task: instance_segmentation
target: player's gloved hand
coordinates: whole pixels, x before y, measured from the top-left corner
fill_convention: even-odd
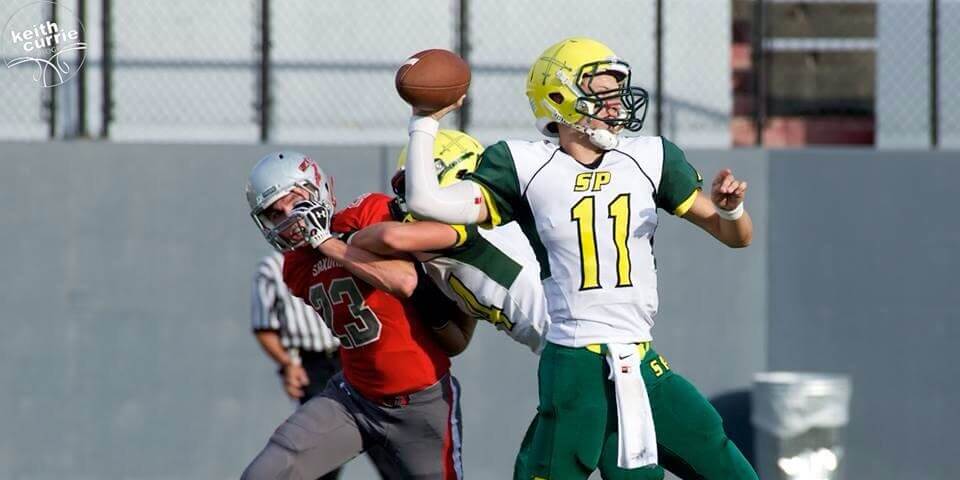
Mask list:
[[[304,201],[295,205],[290,215],[296,215],[302,220],[303,224],[302,234],[304,238],[312,247],[316,248],[326,241],[333,237],[330,231],[330,226],[333,214],[333,206],[325,202],[317,203],[308,201]]]

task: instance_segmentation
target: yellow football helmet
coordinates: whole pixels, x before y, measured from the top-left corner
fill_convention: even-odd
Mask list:
[[[448,186],[461,180],[463,176],[476,170],[480,156],[484,149],[481,143],[469,135],[460,131],[444,129],[438,131],[435,141],[433,154],[436,173],[441,187]],[[404,198],[404,168],[407,157],[407,146],[404,146],[398,157],[397,171],[391,181],[391,185],[397,197]]]
[[[546,49],[538,58],[529,71],[526,92],[535,117],[538,130],[546,136],[557,136],[556,123],[561,123],[583,131],[578,124],[585,116],[601,120],[615,130],[622,128],[632,131],[641,130],[647,109],[648,95],[644,89],[630,86],[631,72],[629,65],[618,57],[609,47],[595,40],[584,37],[574,37],[562,41]],[[593,93],[588,84],[593,77],[603,73],[613,74],[618,79],[619,89]],[[621,112],[616,118],[600,118],[595,115],[602,109],[604,102],[618,97],[621,103]],[[588,82],[587,92],[581,86],[584,82]]]

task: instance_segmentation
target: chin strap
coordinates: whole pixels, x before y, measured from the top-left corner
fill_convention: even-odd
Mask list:
[[[604,150],[610,150],[616,148],[619,144],[620,136],[616,133],[607,129],[596,129],[577,124],[573,124],[566,121],[559,111],[554,108],[549,102],[543,99],[542,103],[545,108],[550,111],[555,121],[571,128],[587,136],[592,145]]]
[[[619,143],[619,135],[616,133],[607,129],[595,129],[576,124],[572,124],[566,121],[559,111],[557,110],[544,99],[542,103],[552,114],[555,120],[560,123],[568,126],[587,136],[591,143],[595,146],[603,150],[610,150],[616,148]],[[585,96],[584,92],[565,74],[563,70],[558,69],[555,75],[560,82],[572,91],[577,93],[581,97]],[[583,107],[590,112],[594,112],[595,106],[587,102]],[[622,116],[626,112],[621,112]]]

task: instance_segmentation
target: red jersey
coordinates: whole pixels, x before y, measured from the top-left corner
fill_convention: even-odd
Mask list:
[[[351,273],[341,265],[308,246],[286,253],[283,276],[291,292],[315,308],[341,342],[340,354],[344,375],[354,388],[369,399],[394,396],[419,391],[437,382],[449,370],[450,360],[431,338],[429,330],[421,321],[411,302],[376,289]],[[392,220],[388,205],[391,198],[383,194],[373,193],[362,196],[333,217],[331,230],[338,233],[355,231],[376,223]]]

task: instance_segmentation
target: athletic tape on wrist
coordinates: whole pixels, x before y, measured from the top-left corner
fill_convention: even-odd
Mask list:
[[[743,201],[732,210],[725,210],[718,207],[715,209],[718,215],[723,219],[730,221],[734,221],[740,218],[744,214],[744,210]]]

